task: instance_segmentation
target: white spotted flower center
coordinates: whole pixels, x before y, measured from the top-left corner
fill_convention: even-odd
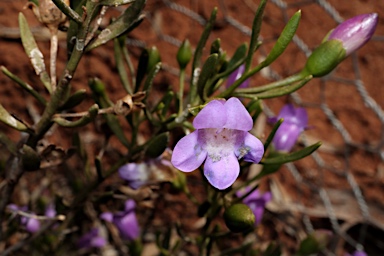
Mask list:
[[[212,160],[214,162],[220,161],[222,158],[234,153],[237,142],[239,138],[243,133],[242,131],[224,128],[220,129],[212,128],[204,129],[199,130],[199,141],[203,142],[202,147],[208,154],[208,155]]]

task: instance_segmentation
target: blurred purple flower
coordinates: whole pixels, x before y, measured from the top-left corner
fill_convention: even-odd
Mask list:
[[[265,192],[265,193],[261,195],[258,189],[257,189],[243,199],[243,203],[247,205],[252,211],[255,216],[255,226],[259,224],[261,221],[264,212],[265,206],[268,202],[272,200],[272,193],[270,192]],[[236,192],[237,197],[241,197],[249,192],[251,188],[247,187],[246,189],[238,191]]]
[[[346,252],[345,256],[368,256],[368,254],[363,251],[355,251],[355,252],[351,254],[347,253]]]
[[[234,71],[230,74],[227,80],[226,85],[227,89],[229,87],[237,80],[242,76],[245,70],[245,66],[244,64],[240,66]],[[249,86],[250,80],[249,78],[243,82],[238,88],[245,88]]]
[[[274,145],[275,150],[284,152],[288,152],[292,149],[296,142],[300,134],[307,128],[308,122],[308,118],[306,110],[303,108],[296,108],[291,104],[286,104],[281,110],[278,116],[270,119],[271,122],[275,122],[282,118],[284,119],[283,123],[279,127],[272,141],[273,147]]]
[[[125,203],[125,207],[124,211],[116,212],[118,213],[105,212],[100,215],[100,218],[106,221],[114,223],[114,224],[118,229],[123,238],[131,241],[137,239],[140,234],[140,228],[136,216],[135,211],[136,205],[134,200],[129,199]]]
[[[98,228],[94,228],[89,231],[89,232],[85,234],[78,240],[77,245],[80,248],[100,248],[104,246],[105,246],[106,242],[105,238],[101,236],[100,236]]]
[[[199,113],[193,121],[193,125],[196,130],[183,138],[176,144],[172,156],[171,162],[175,167],[184,172],[190,172],[196,169],[205,161],[204,168],[204,175],[212,186],[222,190],[227,188],[233,184],[238,176],[240,171],[238,160],[244,157],[244,161],[258,163],[261,159],[264,153],[264,148],[260,140],[248,132],[253,126],[253,122],[251,117],[239,99],[233,97],[226,101],[220,100],[214,100],[208,103]]]
[[[21,216],[20,218],[20,222],[25,228],[28,232],[33,233],[39,231],[41,225],[40,220],[34,217],[35,213],[31,212],[28,212],[28,208],[29,207],[25,206],[20,207],[14,204],[10,204],[6,207],[12,211],[16,212],[19,211],[27,213],[32,217],[25,216]],[[56,212],[55,208],[53,204],[49,204],[51,205],[48,205],[45,212],[45,216],[49,218],[53,218],[56,216]]]
[[[345,50],[347,56],[361,47],[371,38],[374,32],[378,22],[378,13],[372,13],[370,14],[364,14],[356,16],[343,22],[336,27],[331,33],[328,38],[328,40],[336,39],[341,41]]]
[[[128,182],[128,186],[129,186],[135,190],[144,185],[145,185],[148,180],[149,174],[147,168],[147,164],[143,163],[135,164],[137,163],[129,163],[120,167],[118,171],[120,177]]]

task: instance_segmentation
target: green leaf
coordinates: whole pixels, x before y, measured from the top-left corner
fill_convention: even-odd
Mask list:
[[[93,104],[88,111],[88,114],[82,117],[75,121],[69,121],[63,118],[59,117],[54,117],[53,120],[56,123],[61,126],[70,128],[81,127],[89,123],[94,120],[98,113],[98,111],[99,109],[97,104]]]
[[[243,63],[245,59],[247,53],[248,47],[246,43],[242,44],[236,49],[236,50],[234,54],[230,60],[227,67],[227,70],[231,70],[228,72],[228,76],[231,73]]]
[[[270,64],[280,56],[288,46],[295,34],[299,24],[301,16],[301,9],[294,14],[288,22],[272,49],[271,51],[267,57],[263,62],[262,66],[267,66]]]
[[[126,9],[122,15],[121,15],[107,27],[101,31],[97,38],[93,41],[87,46],[86,51],[88,51],[108,42],[108,41],[117,37],[131,30],[136,27],[140,24],[144,17],[144,16],[140,14],[144,7],[147,0],[137,0]]]
[[[253,95],[254,97],[258,99],[262,99],[273,98],[286,95],[294,92],[302,87],[313,78],[311,75],[304,78],[304,79],[299,82],[298,82],[295,84],[269,90],[258,94]]]
[[[266,151],[267,150],[275,135],[278,129],[284,120],[282,119],[284,118],[282,118],[278,120],[274,125],[271,132],[268,137],[264,144],[264,151]]]
[[[146,146],[145,155],[147,157],[153,159],[158,157],[164,152],[168,145],[169,141],[169,132],[164,132],[151,139]]]
[[[29,128],[23,123],[14,117],[0,104],[0,121],[9,126],[19,131],[31,133],[33,131]]]
[[[218,59],[218,54],[211,54],[205,62],[198,80],[197,87],[199,95],[203,102],[205,102],[207,96],[206,91],[206,86],[208,81],[215,73],[216,66]]]
[[[161,68],[162,63],[160,62],[156,64],[149,73],[144,83],[143,90],[145,92],[146,92],[145,100],[146,100],[149,94],[155,77],[160,70]]]
[[[269,165],[269,164],[273,165],[278,164],[280,165],[286,163],[295,161],[303,158],[311,154],[321,146],[321,142],[318,142],[301,150],[291,153],[277,156],[277,157],[268,158],[264,159],[261,163],[265,165]]]
[[[127,92],[127,93],[132,94],[132,89],[124,63],[124,56],[122,48],[125,47],[125,36],[120,36],[122,37],[116,38],[114,40],[114,56],[115,58],[116,66],[119,76],[124,88]]]
[[[22,80],[22,79],[15,75],[6,68],[3,66],[0,67],[0,68],[3,73],[19,85],[25,90],[38,100],[39,102],[45,106],[46,104],[46,100],[36,91],[28,84]]]
[[[52,93],[50,78],[46,70],[44,61],[44,57],[42,53],[39,49],[33,36],[26,19],[22,13],[19,13],[19,19],[20,35],[23,47],[26,53],[30,59],[36,74],[40,76],[40,79],[48,91]]]
[[[216,19],[217,12],[217,8],[214,8],[211,14],[210,18],[205,27],[195,50],[194,56],[192,64],[192,71],[191,76],[194,78],[196,74],[196,70],[200,65],[204,47],[212,30],[214,23]],[[190,91],[190,100],[194,100],[197,94],[196,80],[192,79]]]
[[[116,7],[120,5],[128,4],[133,2],[136,0],[104,0],[100,1],[100,4],[106,6],[112,6]]]
[[[87,91],[84,89],[80,89],[70,96],[69,97],[66,101],[59,109],[60,110],[67,110],[75,107],[81,103],[87,96]]]
[[[261,1],[256,12],[255,17],[253,21],[252,32],[248,54],[246,60],[246,64],[245,71],[248,71],[252,63],[253,55],[259,46],[258,39],[261,27],[263,16],[263,15],[267,0],[261,0]]]

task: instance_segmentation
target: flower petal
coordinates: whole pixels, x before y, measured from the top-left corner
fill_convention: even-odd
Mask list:
[[[307,111],[303,108],[297,108],[296,111],[295,115],[296,119],[296,123],[299,127],[303,129],[307,127],[308,123],[308,118]]]
[[[288,152],[292,149],[296,142],[302,130],[296,124],[292,124],[283,122],[278,129],[272,141],[272,143],[277,151],[284,151]]]
[[[198,168],[204,161],[207,155],[207,152],[203,150],[201,146],[198,142],[198,129],[190,134],[182,138],[176,145],[173,151],[171,161],[174,166],[178,169],[185,172],[190,172]]]
[[[295,107],[291,104],[287,104],[283,106],[283,107],[280,111],[278,115],[278,119],[282,118],[286,121],[290,119],[294,116],[295,116]]]
[[[229,187],[234,183],[238,176],[240,171],[240,167],[237,158],[233,153],[229,155],[221,158],[221,160],[214,162],[209,156],[207,159],[204,166],[204,174],[210,184],[218,189],[223,190]]]
[[[262,158],[264,154],[264,146],[260,140],[253,135],[247,132],[245,135],[244,139],[244,143],[237,149],[235,153],[238,158],[244,157],[244,161],[256,163],[259,163]]]
[[[227,119],[224,128],[246,131],[247,131],[251,130],[253,126],[253,122],[251,117],[250,115],[244,106],[238,98],[232,97],[226,101],[224,105],[226,110]]]
[[[223,102],[219,100],[213,100],[207,104],[198,114],[195,118],[193,122],[193,125],[195,129],[213,128],[223,128],[226,122],[227,118],[225,108]]]
[[[134,212],[131,212],[122,217],[118,216],[115,216],[114,221],[114,223],[119,230],[119,231],[123,238],[127,239],[128,240],[134,240],[139,237],[140,233],[140,229],[136,216]]]

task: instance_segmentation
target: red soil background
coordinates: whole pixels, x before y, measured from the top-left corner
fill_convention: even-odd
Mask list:
[[[293,96],[264,101],[269,111],[276,113],[287,102],[294,102],[307,108],[312,129],[306,131],[298,147],[321,140],[323,144],[316,156],[322,159],[307,158],[283,169],[263,182],[263,189],[273,189],[275,198],[268,208],[265,224],[258,231],[269,240],[277,236],[288,243],[302,239],[306,231],[302,221],[309,219],[315,228],[333,229],[329,219],[336,219],[341,225],[340,230],[354,237],[362,232],[360,227],[362,223],[370,223],[364,242],[365,249],[373,255],[384,251],[384,245],[374,236],[383,235],[384,223],[384,168],[380,154],[384,157],[384,135],[383,128],[384,122],[365,103],[353,82],[360,79],[368,93],[376,103],[380,113],[384,107],[384,53],[383,49],[384,21],[384,2],[359,0],[343,1],[290,1],[284,7],[276,5],[281,1],[272,1],[267,4],[261,34],[265,42],[253,60],[255,64],[270,50],[289,17],[298,10],[302,9],[302,19],[296,35],[311,49],[319,44],[328,31],[337,25],[336,20],[317,3],[330,3],[344,20],[362,13],[378,12],[379,22],[374,38],[355,55],[347,59],[328,77],[312,81]],[[147,18],[130,36],[129,50],[136,60],[143,46],[156,46],[160,51],[164,68],[155,81],[155,87],[159,92],[167,83],[176,88],[178,79],[173,73],[177,65],[175,57],[178,43],[187,37],[195,47],[202,31],[202,24],[167,5],[168,1],[148,1],[145,9]],[[33,71],[19,39],[17,17],[19,12],[23,12],[38,37],[38,43],[47,63],[49,52],[49,39],[47,31],[36,20],[30,10],[23,10],[26,1],[17,0],[9,1],[1,0],[0,5],[0,64],[29,83],[38,91],[47,96],[46,92]],[[207,20],[214,5],[219,7],[217,22],[209,41],[220,38],[224,50],[231,56],[239,44],[249,41],[248,33],[259,1],[193,1],[172,1]],[[88,90],[87,79],[97,76],[105,82],[112,101],[125,96],[115,68],[112,43],[108,43],[86,55],[80,64],[72,83],[73,91],[83,88]],[[7,110],[28,122],[33,124],[29,111],[36,109],[36,102],[5,76],[0,73],[0,102]],[[281,57],[267,71],[253,77],[251,85],[256,86],[273,81],[276,76],[286,77],[300,70],[305,62],[306,54],[293,42]],[[350,184],[351,175],[361,189],[364,201],[367,205],[370,215],[364,218]],[[171,205],[165,202],[157,206],[165,208],[163,217],[169,214],[176,214],[175,218],[182,218],[184,205],[182,196],[176,196],[171,203],[182,207],[175,212],[165,209]],[[66,137],[68,131],[60,131],[48,139],[65,148],[69,147]],[[62,37],[59,50],[58,73],[64,68],[66,43]],[[95,148],[100,147],[97,133],[90,129],[86,131],[89,145]],[[1,123],[0,129],[17,142],[20,138],[19,134]],[[324,192],[328,195],[333,206],[333,214],[324,204],[319,195]],[[228,23],[229,16],[244,27],[244,32]],[[268,125],[257,134],[264,140],[270,129]],[[107,16],[114,16],[121,12],[119,8],[109,8]],[[342,238],[336,246],[338,255],[343,251],[344,243]],[[350,142],[340,133],[339,127],[343,127],[350,137]],[[86,110],[92,102],[87,100],[78,110]],[[347,250],[352,250],[353,245],[346,245]],[[361,74],[356,74],[356,63]]]

